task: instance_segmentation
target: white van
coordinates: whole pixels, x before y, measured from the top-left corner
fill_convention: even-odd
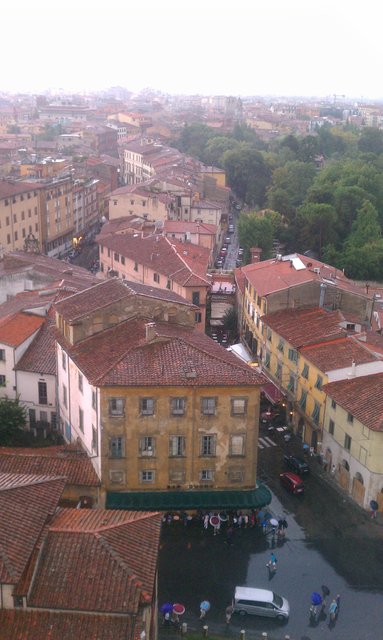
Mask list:
[[[283,621],[289,617],[290,609],[288,601],[284,598],[269,590],[255,588],[236,586],[233,602],[233,610],[241,615],[249,614],[276,618]]]

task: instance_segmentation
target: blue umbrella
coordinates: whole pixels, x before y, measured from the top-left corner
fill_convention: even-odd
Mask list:
[[[370,502],[370,506],[372,510],[377,511],[379,506],[377,502],[378,501],[372,500]]]
[[[313,605],[320,605],[322,602],[322,598],[320,594],[316,592],[313,592],[311,595],[311,601]]]
[[[210,602],[206,600],[203,600],[200,605],[200,609],[207,612],[208,611],[210,610]]]
[[[173,604],[169,602],[165,602],[160,608],[160,612],[163,614],[170,613],[172,613],[173,609]]]

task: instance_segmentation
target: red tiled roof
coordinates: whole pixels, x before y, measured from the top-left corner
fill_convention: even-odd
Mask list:
[[[137,621],[131,616],[92,615],[79,613],[25,610],[19,609],[13,610],[3,608],[0,612],[0,640],[133,640],[138,635],[135,630],[137,626],[142,630],[142,621]]]
[[[167,289],[162,289],[139,283],[132,282],[127,280],[123,282],[118,278],[112,278],[101,282],[89,289],[64,299],[55,305],[55,310],[69,322],[73,322],[90,313],[95,310],[99,310],[121,300],[125,300],[138,296],[136,295],[164,300],[175,303],[193,307],[189,302],[177,294]]]
[[[99,487],[100,482],[91,462],[86,453],[67,445],[53,447],[37,448],[0,447],[0,473],[23,474],[35,474],[47,476],[58,476],[65,477],[65,483],[70,485]]]
[[[46,523],[48,517],[53,515],[57,507],[58,502],[65,485],[65,479],[61,478],[27,475],[20,476],[13,474],[0,474],[0,583],[16,584],[23,572],[39,536]]]
[[[98,236],[96,239],[99,245],[119,254],[132,261],[137,262],[173,280],[182,286],[203,286],[208,287],[210,283],[206,276],[210,257],[210,250],[198,245],[190,244],[186,245],[175,240],[171,241],[167,238],[159,235],[152,235],[143,237],[139,234],[127,233],[122,235],[117,233],[112,236]]]
[[[351,291],[366,298],[372,298],[371,291],[368,295],[364,287],[361,287],[345,277],[342,271],[312,258],[299,254],[292,254],[289,256],[283,256],[283,260],[273,259],[267,260],[247,265],[241,268],[246,278],[256,291],[257,295],[264,296],[309,282],[317,282],[318,284],[327,284],[328,287],[334,286],[346,290]],[[291,260],[299,259],[304,266],[304,268],[298,270],[291,265]]]
[[[257,373],[220,345],[198,330],[167,323],[156,323],[155,328],[156,339],[146,342],[145,321],[141,319],[132,319],[102,332],[71,346],[56,329],[57,339],[91,383],[98,386],[109,385],[148,386],[156,385],[170,386],[217,386],[258,385],[265,381],[262,376]]]
[[[9,182],[5,180],[0,180],[0,199],[4,198],[8,198],[14,195],[17,195],[23,193],[32,192],[40,187],[27,182]]]
[[[383,407],[382,403],[383,389],[383,373],[379,373],[366,376],[362,376],[334,382],[324,385],[323,389],[328,396],[336,401],[345,410],[353,415],[357,420],[370,429],[374,431],[383,431]]]
[[[17,347],[34,334],[44,323],[45,318],[21,312],[13,315],[5,317],[0,320],[0,343],[8,346]]]
[[[297,309],[286,309],[262,316],[262,320],[266,326],[270,328],[283,338],[287,340],[293,347],[298,348],[325,340],[329,340],[345,336],[346,332],[339,326],[343,316],[337,311],[329,312],[322,308],[316,307],[315,308]]]
[[[59,511],[48,530],[28,593],[27,606],[86,611],[137,614],[144,603],[150,604],[155,596],[155,581],[161,523],[161,513],[129,513],[101,510],[88,510],[64,509]]]
[[[46,318],[37,335],[31,344],[15,366],[15,370],[34,372],[49,375],[56,375],[56,349],[55,340],[51,330],[55,323],[55,316],[52,308],[50,309]]]
[[[164,220],[164,229],[165,233],[185,233],[188,231],[194,233],[198,233],[202,235],[211,235],[215,236],[217,232],[217,226],[212,224],[183,221],[175,220]]]
[[[379,360],[376,356],[353,337],[344,337],[334,340],[330,340],[320,344],[314,344],[300,349],[301,353],[317,367],[324,372],[343,368],[349,366],[350,368],[353,361],[357,365],[359,365]]]

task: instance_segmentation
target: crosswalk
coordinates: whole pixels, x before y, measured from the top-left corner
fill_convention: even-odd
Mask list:
[[[262,437],[259,437],[258,440],[258,449],[262,449],[271,447],[272,446],[277,446],[277,443],[275,442],[270,438],[266,436]]]

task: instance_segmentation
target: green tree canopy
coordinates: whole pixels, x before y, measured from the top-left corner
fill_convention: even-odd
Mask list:
[[[238,223],[238,234],[239,240],[245,251],[245,259],[247,263],[250,258],[250,248],[254,247],[258,247],[262,248],[262,259],[270,258],[273,244],[273,239],[275,234],[274,227],[276,223],[272,216],[267,216],[261,217],[255,212],[241,214]]]
[[[0,442],[1,446],[7,446],[12,445],[14,441],[18,436],[26,424],[26,410],[24,406],[20,404],[19,399],[10,399],[6,398],[0,398]]]
[[[238,146],[238,142],[232,138],[220,136],[215,136],[217,137],[210,138],[207,142],[203,152],[203,160],[206,164],[215,166],[223,168],[223,154],[227,151],[236,149]]]
[[[305,163],[300,161],[289,161],[282,167],[275,169],[272,175],[272,181],[267,193],[267,203],[270,208],[277,211],[282,215],[291,221],[295,216],[297,206],[301,205],[304,201],[308,190],[312,184],[315,176],[316,170],[314,165]]]
[[[265,201],[265,194],[270,178],[270,170],[263,157],[262,153],[243,143],[238,149],[226,152],[223,157],[224,167],[229,185],[240,199],[250,206],[255,205],[262,207]]]
[[[359,151],[364,152],[369,152],[375,154],[381,154],[383,151],[383,133],[380,129],[369,127],[363,129],[358,142],[358,147]]]
[[[333,206],[326,204],[307,203],[298,208],[296,219],[296,233],[298,237],[301,251],[312,249],[321,256],[324,245],[325,245],[334,239],[337,218],[335,210]]]

